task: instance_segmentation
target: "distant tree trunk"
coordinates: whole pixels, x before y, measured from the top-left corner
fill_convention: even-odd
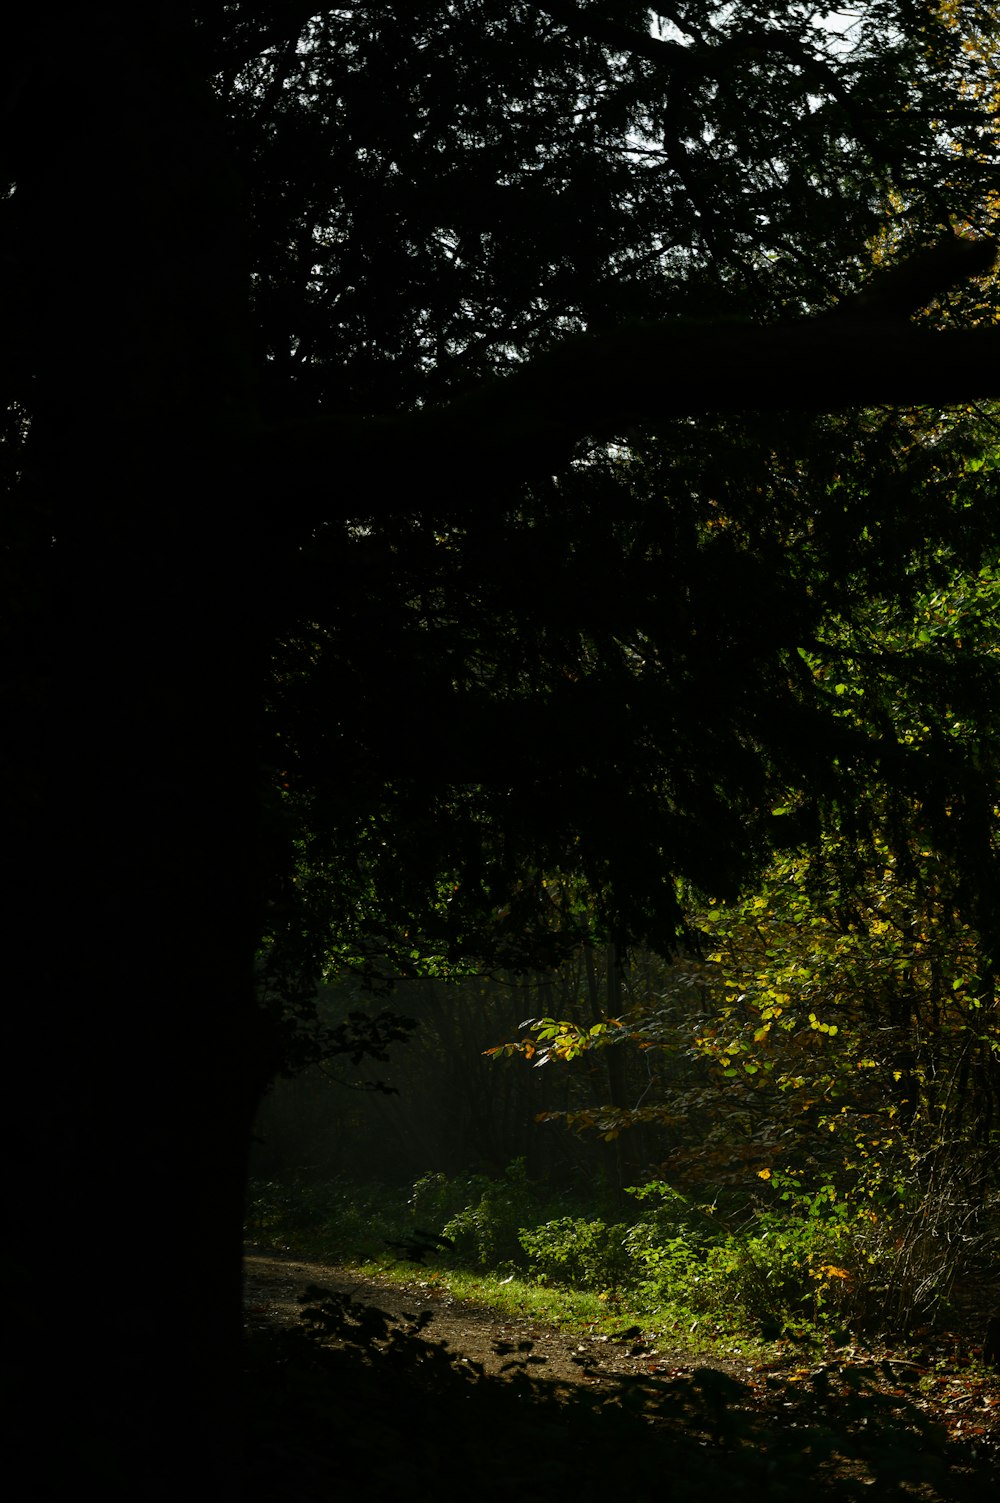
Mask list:
[[[605,987],[606,1007],[602,1004],[593,949],[590,944],[584,944],[584,957],[590,1010],[594,1021],[601,1021],[606,1017],[617,1016],[621,1006],[621,978],[617,947],[610,942],[606,949],[606,968]],[[608,1160],[612,1177],[612,1187],[618,1197],[622,1199],[625,1186],[636,1181],[637,1156],[633,1130],[627,1131],[608,1145]],[[620,1110],[628,1110],[629,1102],[624,1055],[613,1045],[603,1052],[608,1081],[608,1098],[610,1105]]]
[[[13,250],[24,295],[21,348],[33,425],[6,556],[17,590],[7,604],[6,970],[9,1068],[6,1197],[15,1214],[6,1288],[8,1308],[23,1311],[14,1340],[13,1436],[24,1443],[32,1496],[64,1497],[89,1485],[103,1498],[175,1499],[193,1486],[219,1501],[239,1493],[240,1232],[248,1127],[267,1064],[251,981],[258,893],[254,852],[259,671],[248,497],[242,492],[240,442],[253,418],[241,343],[243,289],[233,188],[210,99],[200,93],[169,7],[56,7],[45,8],[26,43],[21,84],[8,105],[14,124]]]

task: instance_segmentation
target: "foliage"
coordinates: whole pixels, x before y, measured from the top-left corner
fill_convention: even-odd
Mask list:
[[[527,1179],[524,1162],[520,1160],[510,1165],[500,1181],[478,1176],[467,1185],[464,1205],[445,1222],[442,1232],[454,1242],[457,1255],[475,1267],[495,1268],[522,1262],[520,1230],[526,1221],[534,1219],[538,1212],[538,1193]]]
[[[384,1257],[389,1244],[412,1229],[404,1193],[392,1187],[372,1184],[358,1185],[344,1179],[309,1183],[302,1180],[256,1180],[249,1185],[244,1232],[250,1240],[268,1245],[287,1246],[300,1254],[327,1259],[356,1261]]]
[[[369,1186],[255,1186],[255,1224],[247,1229],[302,1256],[365,1264],[367,1273],[412,1283],[416,1264],[427,1286],[494,1309],[513,1320],[529,1318],[582,1331],[608,1332],[635,1321],[660,1345],[673,1340],[700,1352],[750,1352],[781,1339],[827,1352],[867,1346],[887,1329],[898,1339],[907,1326],[907,1270],[883,1223],[873,1222],[870,1200],[837,1197],[830,1185],[810,1193],[797,1175],[787,1174],[758,1202],[732,1200],[728,1210],[681,1194],[665,1182],[651,1182],[630,1191],[643,1208],[615,1225],[607,1214],[533,1184],[519,1233],[523,1257],[495,1262],[499,1241],[516,1219],[500,1210],[505,1181],[495,1181],[491,1224],[487,1225],[489,1198],[481,1186],[430,1175],[410,1193]],[[932,1311],[924,1311],[917,1329],[920,1342],[953,1356],[942,1358],[951,1371],[956,1341],[967,1355],[982,1347],[990,1297],[981,1291],[964,1315],[940,1301]],[[435,1211],[452,1211],[453,1240],[439,1236]],[[885,1290],[901,1286],[897,1304],[886,1302]]]
[[[253,1239],[268,1238],[275,1233],[310,1231],[321,1224],[329,1213],[331,1199],[329,1189],[270,1181],[257,1181],[251,1187],[247,1202],[246,1231]]]
[[[655,1100],[637,1107],[595,1106],[542,1114],[606,1138],[656,1128],[667,1133],[669,1149],[660,1166],[669,1178],[639,1189],[668,1195],[663,1208],[629,1234],[627,1245],[659,1286],[694,1304],[739,1302],[762,1318],[797,1311],[804,1318],[904,1325],[923,1319],[946,1301],[954,1278],[977,1257],[985,1234],[981,1217],[994,1159],[984,1129],[990,1113],[962,1098],[962,1064],[984,1036],[961,996],[957,998],[942,954],[932,972],[945,989],[925,1001],[910,992],[913,1008],[893,1029],[891,1016],[879,1026],[877,1007],[891,1005],[893,970],[866,949],[880,991],[866,998],[849,966],[853,935],[832,942],[830,969],[825,971],[823,934],[810,924],[786,929],[787,952],[761,938],[776,915],[764,913],[758,897],[746,900],[753,927],[725,932],[720,915],[713,931],[718,939],[740,933],[749,950],[753,981],[728,966],[729,987],[718,985],[719,959],[685,963],[686,975],[702,977],[701,1004],[696,1010],[683,990],[657,1009],[601,1032],[591,1027],[577,1062],[603,1047],[639,1043],[642,1059],[654,1061]],[[722,1216],[706,1218],[695,1208],[716,1202],[730,1198],[741,1214],[738,1232]],[[942,1007],[936,1028],[921,1029],[919,1007],[951,1006],[953,1023]],[[766,1205],[772,1196],[782,1203],[778,1221]]]
[[[854,269],[836,259],[849,246],[854,257],[889,218],[900,223],[973,222],[989,179],[990,121],[976,102],[991,81],[987,16],[880,1],[860,7],[851,27],[831,28],[822,7],[775,11],[757,3],[676,8],[654,43],[645,6],[614,3],[596,7],[427,4],[407,12],[375,2],[269,25],[245,7],[204,29],[217,65],[217,88],[250,189],[255,318],[274,402],[380,412],[455,389],[507,365],[566,325],[612,323],[657,310],[774,313],[828,302]]]
[[[909,591],[934,536],[972,555],[987,534],[992,479],[980,466],[974,422],[912,414],[627,421],[627,442],[592,443],[470,515],[464,496],[483,493],[483,462],[442,469],[458,435],[435,449],[433,494],[418,493],[412,463],[405,474],[406,506],[369,510],[374,460],[352,427],[365,502],[320,526],[292,530],[296,589],[280,595],[269,698],[275,829],[285,849],[284,884],[272,907],[268,953],[312,980],[334,959],[371,975],[458,974],[483,963],[521,970],[564,959],[582,939],[644,939],[670,952],[685,927],[675,876],[728,896],[761,869],[770,851],[859,805],[886,752],[847,732],[834,696],[804,664],[832,610],[848,617],[851,602]],[[254,309],[265,361],[268,412],[387,413],[434,403],[537,357],[568,329],[615,330],[658,314],[786,319],[854,290],[869,253],[878,263],[950,226],[989,223],[985,122],[968,103],[989,81],[990,61],[951,17],[874,4],[838,35],[803,10],[776,20],[753,6],[676,14],[655,45],[625,6],[622,21],[475,5],[431,7],[406,18],[375,4],[307,22],[295,46],[230,51],[220,35],[218,87],[253,194]],[[979,317],[991,293],[972,284],[938,298],[940,321]],[[513,412],[501,448],[530,443]],[[375,305],[361,290],[370,278],[392,287]]]
[[[522,1227],[534,1224],[565,1205],[565,1197],[529,1180],[523,1161],[514,1160],[500,1178],[476,1173],[451,1177],[439,1172],[425,1172],[409,1187],[354,1182],[345,1177],[309,1181],[302,1178],[258,1179],[251,1183],[245,1231],[252,1239],[291,1245],[295,1249],[331,1259],[374,1260],[402,1256],[422,1241],[439,1240],[437,1262],[446,1250],[461,1265],[491,1270],[525,1263],[519,1237]]]
[[[772,808],[776,823],[789,822],[789,849],[734,904],[689,897],[702,948],[659,976],[652,991],[632,990],[626,1014],[578,1022],[547,1017],[528,1021],[526,1034],[492,1051],[496,1057],[519,1053],[535,1064],[565,1063],[638,1044],[651,1075],[636,1104],[609,1101],[542,1114],[614,1141],[624,1130],[659,1123],[674,1137],[664,1167],[678,1184],[752,1186],[753,1175],[774,1184],[795,1165],[795,1193],[818,1198],[828,1222],[838,1217],[855,1253],[831,1251],[830,1266],[850,1265],[851,1294],[836,1301],[859,1319],[913,1320],[946,1298],[955,1275],[977,1251],[984,1193],[994,1174],[1000,1064],[995,958],[1000,940],[996,854],[998,571],[994,562],[971,568],[939,548],[886,591],[845,612],[830,613],[803,658],[820,693],[830,695],[833,723],[883,740],[884,768],[868,768],[858,787],[859,801],[802,849],[803,798],[793,793]],[[914,784],[907,771],[915,755],[934,769],[929,784]]]
[[[631,1271],[624,1241],[628,1229],[625,1224],[608,1225],[603,1220],[566,1216],[520,1231],[519,1241],[527,1256],[529,1273],[541,1283],[565,1283],[584,1289],[615,1290],[625,1281]]]
[[[714,1205],[699,1206],[663,1183],[652,1182],[631,1191],[641,1199],[662,1202],[631,1227],[624,1241],[633,1263],[637,1297],[651,1309],[670,1307],[709,1316],[727,1328],[756,1329],[771,1336],[845,1323],[851,1315],[843,1291],[852,1276],[840,1263],[851,1249],[848,1229],[838,1215],[824,1215],[825,1194],[775,1213],[748,1202],[726,1215]]]

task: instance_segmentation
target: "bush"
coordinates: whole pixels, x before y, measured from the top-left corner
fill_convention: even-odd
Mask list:
[[[531,1229],[521,1229],[519,1243],[527,1255],[530,1274],[541,1282],[558,1283],[591,1290],[615,1289],[628,1282],[635,1272],[635,1265],[625,1245],[625,1239],[629,1229],[625,1224],[608,1225],[603,1221],[564,1216]]]
[[[679,1306],[688,1311],[722,1313],[724,1294],[721,1282],[713,1277],[704,1246],[696,1244],[683,1235],[663,1240],[653,1235],[649,1224],[639,1223],[629,1230],[624,1240],[625,1249],[635,1265],[637,1290],[644,1304],[653,1311],[665,1306]]]
[[[379,1185],[356,1186],[340,1178],[321,1183],[281,1182],[257,1179],[250,1184],[245,1230],[248,1238],[282,1244],[304,1254],[336,1260],[376,1258],[384,1253],[386,1242],[406,1232],[406,1213],[399,1190]]]
[[[246,1234],[251,1238],[269,1240],[317,1230],[329,1215],[332,1201],[332,1187],[324,1184],[283,1183],[273,1180],[255,1180],[250,1184],[245,1223]]]
[[[843,1226],[768,1214],[760,1216],[752,1235],[730,1239],[724,1247],[717,1250],[716,1263],[733,1297],[750,1319],[779,1327],[843,1321],[849,1292],[854,1282],[851,1271],[843,1266],[845,1249],[840,1234]]]
[[[842,1322],[855,1283],[853,1254],[847,1209],[826,1186],[809,1197],[796,1179],[786,1178],[781,1193],[784,1204],[781,1210],[766,1210],[747,1204],[739,1216],[720,1217],[713,1208],[698,1208],[668,1185],[657,1183],[631,1191],[639,1198],[659,1201],[625,1236],[625,1249],[643,1273],[638,1284],[650,1306],[677,1305],[694,1312],[770,1329],[816,1324],[835,1318]]]
[[[517,1159],[511,1164],[499,1181],[476,1174],[452,1180],[439,1173],[423,1175],[414,1185],[409,1204],[415,1224],[426,1229],[440,1232],[454,1243],[456,1258],[474,1268],[493,1270],[502,1265],[523,1265],[524,1258],[519,1239],[520,1228],[539,1217],[540,1193],[528,1180],[523,1159]]]
[[[483,1175],[467,1175],[450,1178],[442,1172],[427,1172],[415,1181],[411,1190],[408,1203],[415,1224],[433,1229],[439,1229],[470,1206],[477,1204],[495,1183]]]

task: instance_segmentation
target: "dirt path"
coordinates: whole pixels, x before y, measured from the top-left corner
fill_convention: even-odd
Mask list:
[[[308,1285],[318,1285],[395,1315],[431,1313],[427,1339],[447,1343],[450,1352],[482,1365],[487,1373],[514,1372],[529,1361],[533,1377],[590,1386],[621,1376],[672,1376],[708,1366],[748,1382],[752,1375],[751,1366],[734,1361],[711,1359],[667,1347],[662,1340],[651,1340],[634,1327],[616,1336],[588,1336],[564,1331],[529,1318],[515,1319],[457,1299],[437,1286],[433,1278],[418,1279],[404,1285],[359,1279],[348,1270],[250,1249],[245,1256],[246,1317],[248,1325],[296,1323],[300,1308],[298,1297]]]
[[[396,1496],[398,1479],[405,1476],[408,1495],[432,1494],[448,1501],[466,1495],[470,1475],[485,1503],[501,1503],[511,1494],[538,1499],[539,1466],[561,1468],[561,1489],[543,1495],[601,1503],[619,1487],[621,1447],[651,1469],[648,1484],[638,1478],[626,1499],[657,1497],[664,1466],[679,1477],[679,1496],[698,1501],[733,1495],[795,1497],[810,1494],[829,1503],[863,1503],[864,1498],[910,1498],[923,1503],[977,1503],[1000,1494],[1000,1377],[954,1364],[931,1352],[906,1355],[860,1347],[810,1354],[792,1349],[758,1365],[694,1354],[634,1328],[611,1336],[571,1333],[528,1317],[507,1316],[449,1295],[432,1270],[402,1285],[358,1277],[349,1270],[252,1247],[245,1255],[247,1328],[253,1332],[296,1325],[303,1291],[312,1284],[398,1318],[432,1316],[423,1339],[446,1344],[455,1366],[468,1362],[505,1378],[530,1377],[540,1383],[440,1386],[441,1368],[405,1346],[407,1367],[351,1363],[351,1341],[325,1343],[342,1386],[317,1399],[311,1367],[288,1385],[281,1366],[261,1368],[255,1436],[260,1484],[254,1503],[323,1503],[333,1477],[359,1476],[372,1497]],[[448,1429],[449,1483],[440,1470],[446,1462],[431,1438]],[[495,1474],[481,1475],[482,1455],[498,1456]],[[582,1425],[586,1438],[567,1443],[567,1425]],[[343,1423],[330,1431],[330,1404]],[[593,1449],[598,1430],[608,1444]],[[634,1425],[642,1425],[638,1452]]]

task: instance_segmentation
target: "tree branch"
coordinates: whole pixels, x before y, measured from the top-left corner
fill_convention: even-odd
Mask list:
[[[597,42],[613,50],[646,59],[667,72],[685,94],[687,85],[700,78],[719,78],[744,59],[768,55],[786,60],[807,75],[839,105],[861,145],[878,161],[894,167],[899,165],[894,154],[886,150],[859,111],[850,90],[831,63],[806,42],[783,31],[763,26],[718,38],[709,44],[700,37],[693,46],[645,34],[620,23],[600,18],[591,11],[581,11],[575,0],[541,0],[541,7],[572,36]]]
[[[903,318],[925,307],[963,280],[989,273],[997,260],[997,243],[990,239],[974,239],[957,235],[946,235],[934,245],[920,250],[894,265],[879,269],[859,293],[843,301],[829,316],[843,318],[848,315],[869,318]]]
[[[761,27],[718,38],[710,44],[700,40],[693,46],[653,36],[621,23],[601,18],[589,10],[583,12],[575,0],[541,0],[540,7],[572,36],[598,42],[612,50],[644,58],[680,78],[715,77],[731,68],[742,58],[770,54],[785,58],[815,78],[848,111],[851,107],[850,93],[829,63],[804,42],[779,30]]]
[[[864,291],[832,312],[794,324],[762,327],[743,322],[685,320],[635,325],[570,339],[532,359],[511,376],[485,384],[443,407],[386,417],[318,419],[284,425],[267,435],[262,471],[295,512],[307,512],[313,525],[336,516],[360,518],[427,510],[437,514],[462,514],[501,498],[517,484],[555,474],[582,440],[609,441],[638,425],[654,425],[687,416],[773,410],[825,412],[859,407],[945,405],[1000,395],[1000,329],[928,330],[907,322],[907,316],[964,278],[988,271],[997,256],[994,242],[953,238],[873,277]]]

